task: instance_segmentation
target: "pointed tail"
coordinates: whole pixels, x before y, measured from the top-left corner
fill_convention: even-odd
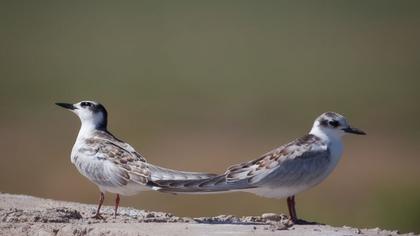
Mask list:
[[[156,189],[162,192],[183,193],[197,194],[201,193],[220,192],[232,191],[244,189],[251,188],[245,179],[244,181],[228,182],[226,179],[226,173],[221,175],[213,176],[206,178],[202,179],[184,180],[160,180],[154,181],[157,185]]]

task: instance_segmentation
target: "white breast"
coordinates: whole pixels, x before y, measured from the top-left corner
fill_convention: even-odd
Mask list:
[[[334,170],[342,156],[343,149],[343,145],[341,141],[342,140],[331,140],[329,144],[330,155],[331,161],[326,172],[326,177]]]

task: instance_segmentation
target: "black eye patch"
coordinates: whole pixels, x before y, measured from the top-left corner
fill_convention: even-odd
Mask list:
[[[88,102],[81,102],[81,106],[84,107],[88,107],[92,106],[92,103]]]
[[[320,125],[325,127],[328,126],[328,120],[324,119],[321,119],[320,121]]]
[[[330,126],[334,127],[334,128],[339,126],[339,122],[335,120],[331,121],[328,122]]]

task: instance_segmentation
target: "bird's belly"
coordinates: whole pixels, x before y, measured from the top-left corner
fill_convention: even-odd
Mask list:
[[[126,196],[130,196],[135,195],[143,191],[146,191],[151,190],[150,188],[136,184],[132,183],[130,183],[124,186],[104,186],[97,184],[97,185],[101,191],[102,192],[106,192],[118,194]]]
[[[100,179],[105,180],[106,178],[104,175],[105,166],[105,162],[94,157],[89,156],[85,156],[79,155],[81,156],[76,156],[72,157],[72,161],[75,166],[79,172],[81,174],[92,182],[96,183],[97,185]]]
[[[322,173],[317,174],[319,175],[312,176],[308,174],[307,178],[304,176],[299,180],[290,181],[290,183],[283,181],[285,180],[280,180],[276,181],[275,179],[272,180],[272,184],[268,185],[264,185],[260,187],[253,189],[249,189],[249,191],[259,196],[270,198],[283,198],[295,195],[298,193],[302,192],[311,188],[322,182],[329,174],[326,170]]]
[[[287,185],[285,184],[278,185],[274,183],[271,185],[245,190],[249,192],[253,193],[259,196],[270,198],[283,198],[295,195],[298,193],[302,192],[311,188],[322,182],[328,175],[329,174],[325,174],[323,175],[318,177],[314,179],[298,183],[292,184]]]
[[[303,186],[290,186],[288,187],[278,187],[274,188],[270,187],[263,187],[251,189],[246,190],[246,192],[252,193],[259,196],[269,198],[284,198],[295,195],[296,194],[303,191],[311,187]]]
[[[254,189],[249,189],[245,191],[251,192],[257,195],[269,198],[282,198],[291,196],[309,189],[319,184],[332,172],[336,165],[338,160],[329,159],[324,162],[320,162],[306,167],[307,168],[299,168],[295,171],[291,172],[287,175],[277,175],[275,174],[268,176],[268,180],[264,180],[265,183]]]
[[[72,157],[72,161],[80,173],[87,178],[92,182],[97,185],[101,192],[107,192],[119,194],[126,196],[134,195],[140,192],[148,189],[147,187],[123,178],[122,177],[119,169],[115,167],[112,162],[100,159],[90,156],[76,156]]]

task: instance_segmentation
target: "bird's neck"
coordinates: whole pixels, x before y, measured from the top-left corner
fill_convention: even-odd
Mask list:
[[[337,144],[337,143],[341,144],[342,137],[341,135],[330,130],[321,128],[319,126],[315,126],[311,129],[310,134],[314,135],[318,137],[322,140],[328,143],[332,143]]]
[[[318,137],[328,145],[328,148],[332,156],[336,161],[334,162],[337,162],[341,157],[343,149],[342,136],[339,134],[335,133],[332,131],[320,128],[316,126],[314,126],[309,133]]]
[[[85,122],[82,121],[81,127],[78,134],[78,139],[84,139],[91,136],[94,132],[100,130],[105,130],[106,132],[106,125],[105,127],[94,123],[85,121]]]

